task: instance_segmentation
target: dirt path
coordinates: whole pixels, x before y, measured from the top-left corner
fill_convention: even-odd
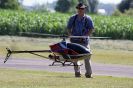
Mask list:
[[[44,59],[20,59],[20,58],[18,59],[10,58],[10,60],[9,60],[4,64],[3,62],[4,58],[2,57],[0,57],[0,68],[12,68],[17,69],[32,70],[41,70],[55,72],[67,72],[74,73],[73,68],[73,66],[60,66],[62,65],[56,66],[49,66],[52,62],[52,61]],[[122,77],[126,77],[133,78],[133,66],[118,65],[104,64],[96,63],[92,63],[93,76],[94,75],[104,75],[109,76]],[[84,66],[81,66],[81,70],[84,75],[85,69],[84,71]]]

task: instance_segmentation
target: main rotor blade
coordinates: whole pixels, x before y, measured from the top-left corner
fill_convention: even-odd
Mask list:
[[[89,38],[89,36],[69,36],[69,38]]]
[[[84,38],[97,39],[111,39],[111,37],[95,37],[83,36],[69,36],[69,38]]]
[[[60,35],[48,34],[37,33],[31,32],[20,32],[20,35],[28,35],[33,36],[34,35],[38,36],[51,37],[60,37]]]
[[[90,37],[90,39],[111,39],[111,37]]]
[[[48,34],[37,33],[31,32],[20,32],[20,35],[24,35],[22,34],[27,35],[33,36],[33,35],[45,37],[54,37],[67,38],[84,38],[97,39],[111,39],[111,37],[96,37],[82,36],[74,36],[62,35]]]

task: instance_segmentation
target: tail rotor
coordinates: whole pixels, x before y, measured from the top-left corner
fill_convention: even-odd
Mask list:
[[[5,64],[11,55],[12,53],[12,51],[8,48],[6,48],[7,52],[8,52],[4,61]]]

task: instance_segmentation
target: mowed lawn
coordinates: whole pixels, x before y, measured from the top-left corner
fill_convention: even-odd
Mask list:
[[[93,53],[92,58],[91,57],[92,61],[93,62],[108,64],[116,64],[129,65],[133,65],[133,41],[125,40],[91,40],[91,49]],[[13,50],[42,50],[49,49],[49,45],[55,43],[62,41],[60,40],[62,39],[50,38],[33,38],[21,37],[1,36],[0,39],[0,56],[1,56],[5,57],[7,52],[6,49],[7,46]],[[28,54],[14,54],[16,55],[12,55],[12,57],[24,57],[41,58],[39,57]],[[41,54],[46,56],[50,53],[43,53]]]
[[[114,64],[129,65],[133,65],[133,51],[129,51],[119,50],[113,50],[115,49],[111,50],[100,50],[102,49],[98,50],[100,49],[95,49],[94,48],[93,53],[91,60],[92,58],[92,62],[102,63],[107,64]]]
[[[129,65],[133,65],[133,41],[125,40],[92,40],[91,43],[92,50],[93,54],[92,57],[92,61],[95,62],[109,64],[114,64]]]
[[[71,73],[58,73],[52,72],[38,71],[34,71],[20,70],[0,69],[0,88],[133,88],[133,79],[131,78],[120,78],[108,76],[104,77],[105,76],[95,76],[95,78],[90,79],[82,77],[80,78],[75,78],[73,74]]]
[[[84,76],[80,78],[75,78],[73,73],[61,73],[51,72],[41,71],[23,70],[7,69],[1,68],[0,71],[0,88],[133,88],[133,78],[125,78],[106,76],[96,76],[95,74],[94,78],[90,79],[85,78]],[[92,62],[104,63],[109,64],[116,64],[133,65],[133,57],[132,52],[133,54],[132,48],[133,50],[132,46],[133,42],[131,41],[121,41],[118,40],[118,43],[122,43],[121,42],[124,44],[119,45],[118,46],[117,41],[111,40],[92,40],[91,43],[93,53],[92,58]],[[48,45],[52,43],[55,43],[60,41],[60,39],[53,39],[31,38],[19,37],[15,37],[3,36],[5,37],[0,37],[0,56],[4,57],[6,55],[6,51],[5,48],[8,47],[14,50],[36,50],[49,49]],[[39,58],[41,57],[36,57],[32,55],[28,54],[17,54],[19,55],[14,55],[11,57],[16,57],[21,58],[23,57],[36,58],[34,59]],[[128,46],[126,45],[125,47],[124,43],[129,43],[128,44]],[[48,55],[48,53],[44,54],[42,55]]]

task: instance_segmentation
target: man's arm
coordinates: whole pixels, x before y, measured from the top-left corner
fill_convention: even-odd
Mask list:
[[[72,30],[72,23],[71,19],[73,18],[70,18],[67,24],[67,30],[68,36],[71,36]]]
[[[72,35],[72,31],[73,23],[76,17],[75,18],[75,14],[74,16],[70,17],[68,22],[67,25],[67,30],[68,36],[71,36]]]
[[[94,24],[90,16],[87,16],[86,20],[87,18],[87,27],[86,28],[88,29],[86,35],[87,36],[91,36],[91,34],[95,31],[94,28]]]

